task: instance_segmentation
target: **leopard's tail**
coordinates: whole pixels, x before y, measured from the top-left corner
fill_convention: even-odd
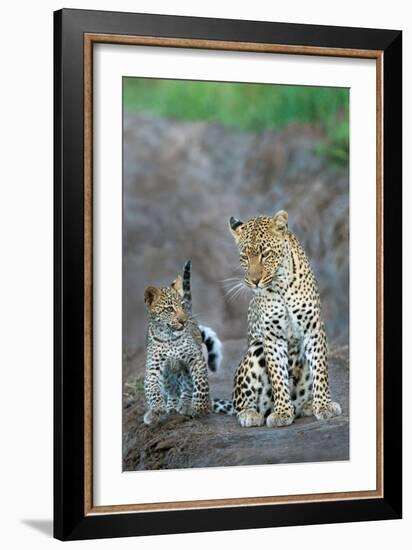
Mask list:
[[[214,373],[220,366],[222,359],[222,343],[214,331],[209,327],[203,325],[199,325],[201,333],[202,341],[205,345],[207,349],[207,360],[208,368]],[[183,300],[188,311],[192,311],[191,280],[191,261],[189,258],[184,265],[183,272]]]
[[[207,349],[207,359],[208,367],[213,373],[220,367],[222,360],[222,344],[220,340],[214,331],[209,327],[202,325],[199,326],[201,333],[202,341],[205,345]]]
[[[217,399],[212,399],[212,408],[214,413],[219,413],[229,415],[235,415],[236,413],[234,406],[234,404],[232,400]]]
[[[183,272],[183,300],[189,312],[193,311],[192,310],[191,284],[191,261],[189,258],[184,265]]]

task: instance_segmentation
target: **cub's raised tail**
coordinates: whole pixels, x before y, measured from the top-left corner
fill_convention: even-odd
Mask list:
[[[210,327],[198,324],[201,332],[202,341],[205,345],[207,349],[207,360],[208,368],[214,373],[220,366],[222,359],[222,344],[217,335]],[[187,260],[183,269],[183,300],[188,311],[192,311],[191,280],[191,260]]]
[[[187,260],[184,266],[183,271],[183,300],[188,311],[191,312],[192,310],[191,284],[191,260]]]

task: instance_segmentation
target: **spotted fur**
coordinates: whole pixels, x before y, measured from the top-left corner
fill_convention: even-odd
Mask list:
[[[237,413],[236,412],[233,401],[229,400],[214,398],[212,401],[212,406],[213,412],[218,413],[229,415],[234,415]]]
[[[191,260],[187,260],[184,266],[183,273],[183,279],[182,283],[183,289],[183,300],[186,306],[187,310],[191,312],[192,310],[191,284]]]
[[[192,305],[191,298],[190,277],[191,265],[189,260],[184,266],[183,279],[179,276],[170,286],[165,288],[149,287],[145,290],[144,298],[149,314],[147,337],[147,356],[144,386],[147,409],[143,419],[146,424],[151,424],[173,412],[194,416],[206,414],[211,410],[207,369],[202,347],[202,342],[206,344],[208,365],[211,370],[216,370],[221,363],[221,342],[210,327],[199,326],[191,314]]]
[[[210,327],[203,325],[199,325],[201,333],[202,341],[206,348],[208,368],[213,372],[217,371],[221,364],[222,358],[222,343],[214,331]],[[184,264],[183,275],[183,300],[188,311],[192,312],[191,283],[191,260],[189,260]]]
[[[244,270],[244,282],[253,292],[248,313],[248,349],[235,374],[233,394],[233,406],[241,426],[248,427],[266,425],[270,427],[290,425],[295,417],[313,415],[318,419],[326,419],[341,414],[340,405],[331,401],[328,378],[326,334],[321,317],[319,293],[316,280],[305,253],[297,238],[288,228],[288,214],[281,210],[273,217],[259,216],[244,223],[231,217],[230,229],[239,247],[240,262]]]

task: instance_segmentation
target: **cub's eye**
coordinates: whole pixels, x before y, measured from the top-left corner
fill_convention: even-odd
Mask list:
[[[243,261],[247,261],[247,255],[243,253],[240,253],[240,260]]]

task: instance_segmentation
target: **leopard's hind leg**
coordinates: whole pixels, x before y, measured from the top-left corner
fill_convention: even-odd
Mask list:
[[[165,367],[163,377],[163,391],[166,403],[166,409],[167,415],[178,411],[180,389],[179,386],[179,374],[173,370]]]
[[[300,412],[300,416],[303,417],[313,416],[313,403],[312,399],[305,401]]]
[[[265,422],[265,417],[270,414],[272,403],[272,392],[267,372],[264,354],[263,345],[261,341],[255,341],[250,346],[245,356],[242,360],[235,374],[233,400],[239,423],[243,427],[248,427],[263,426]]]
[[[311,371],[307,361],[300,352],[299,346],[297,342],[292,341],[289,345],[288,353],[289,357],[289,384],[291,400],[295,410],[295,417],[312,415],[312,388],[313,384]]]
[[[185,416],[190,416],[192,413],[192,406],[193,384],[189,372],[184,372],[180,374],[179,381],[179,394],[180,392],[179,402],[177,407],[177,411],[181,414]]]

